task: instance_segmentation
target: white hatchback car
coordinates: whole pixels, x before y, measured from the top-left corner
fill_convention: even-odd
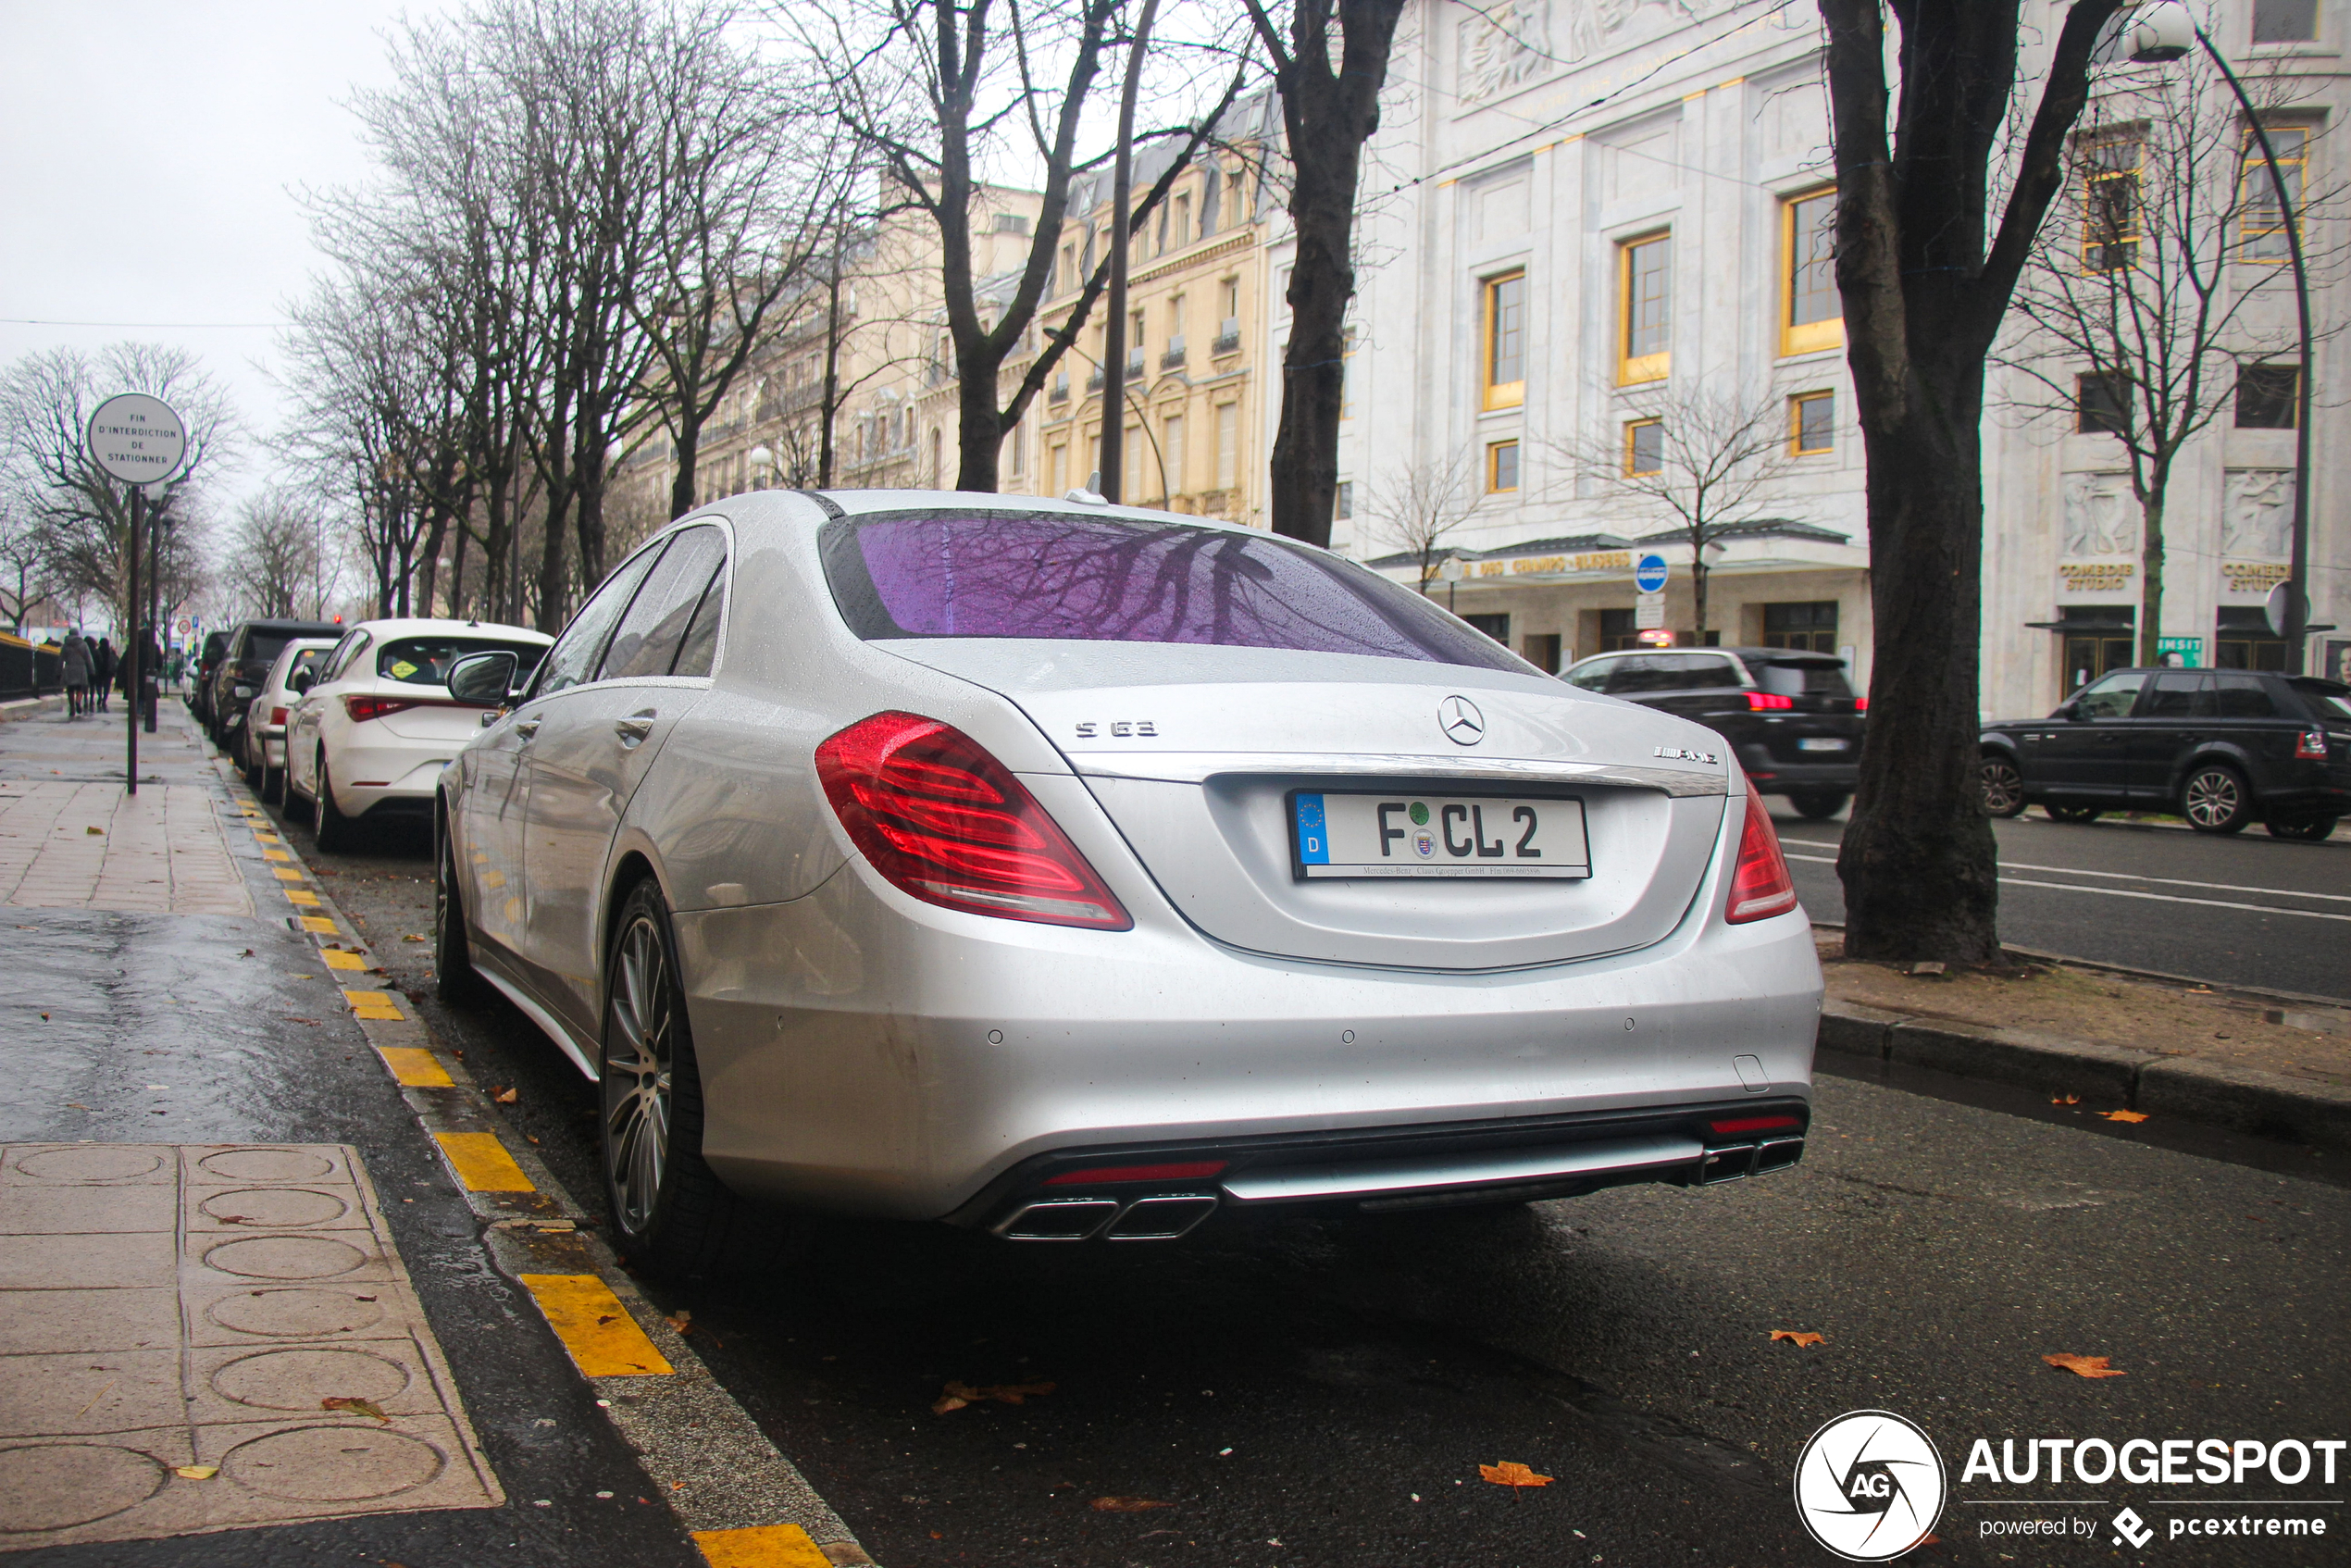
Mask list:
[[[238,765],[251,787],[266,801],[282,800],[286,754],[285,736],[292,708],[301,700],[293,678],[304,671],[311,682],[338,642],[337,639],[298,639],[288,643],[275,660],[247,706],[245,721],[235,728],[232,747]]]
[[[372,813],[429,815],[440,769],[480,729],[480,706],[451,698],[444,680],[453,661],[474,653],[510,651],[523,669],[534,668],[553,640],[529,628],[478,621],[403,618],[359,622],[344,636],[291,712],[285,739],[287,803],[312,803],[318,847],[330,851],[343,847],[356,820]]]

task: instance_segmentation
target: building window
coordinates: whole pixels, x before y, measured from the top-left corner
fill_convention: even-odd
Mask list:
[[[1624,472],[1628,477],[1658,474],[1662,468],[1664,432],[1662,421],[1657,417],[1628,421],[1624,427]]]
[[[2240,367],[2235,393],[2234,426],[2244,429],[2294,429],[2296,423],[2299,368],[2298,365],[2258,364]]]
[[[1485,387],[1482,406],[1487,409],[1521,406],[1524,403],[1526,326],[1525,316],[1526,277],[1523,270],[1486,280],[1484,288]]]
[[[2291,260],[2285,213],[2279,205],[2276,187],[2254,131],[2248,127],[2244,134],[2239,217],[2240,259],[2256,262],[2281,263]],[[2265,127],[2289,199],[2298,218],[2303,204],[2308,131],[2307,127],[2281,125]]]
[[[1227,491],[1236,488],[1238,481],[1238,404],[1225,402],[1216,407],[1215,474],[1217,490]]]
[[[2085,374],[2077,377],[2077,432],[2123,434],[2127,419],[2127,390],[2118,375]]]
[[[1026,444],[1025,425],[1016,423],[1007,438],[1009,473],[1016,479],[1026,474]]]
[[[1659,234],[1625,243],[1620,248],[1622,317],[1619,384],[1631,384],[1664,379],[1670,372],[1671,282],[1672,243],[1670,234]]]
[[[1352,481],[1342,480],[1337,484],[1334,516],[1335,520],[1350,520],[1352,514]]]
[[[1626,607],[1619,609],[1603,609],[1598,612],[1599,625],[1599,652],[1604,653],[1628,650],[1639,647],[1636,608]]]
[[[1171,496],[1185,492],[1188,488],[1185,472],[1185,419],[1181,415],[1168,417],[1163,420],[1162,458],[1165,472],[1165,491]]]
[[[2257,606],[2220,606],[2217,616],[2214,666],[2220,669],[2284,671],[2288,644],[2270,628],[2264,610]]]
[[[1519,468],[1520,446],[1516,440],[1490,442],[1487,447],[1486,489],[1489,493],[1512,492],[1519,489]]]
[[[1123,487],[1127,498],[1138,499],[1164,492],[1156,491],[1152,482],[1156,467],[1145,430],[1140,425],[1129,425],[1124,430]]]
[[[2314,41],[2317,37],[2318,0],[2254,0],[2251,41],[2256,44],[2291,43]]]
[[[1837,602],[1817,602],[1770,604],[1763,604],[1763,642],[1766,647],[1835,653],[1839,613]]]
[[[1511,616],[1507,613],[1464,615],[1461,617],[1474,628],[1507,647],[1509,641]]]
[[[1188,243],[1191,236],[1190,225],[1191,197],[1188,193],[1176,197],[1172,241],[1175,247],[1179,248]]]
[[[1781,355],[1795,355],[1842,346],[1844,340],[1841,302],[1835,273],[1835,189],[1832,187],[1790,198],[1783,203],[1783,287],[1785,308],[1783,315]]]
[[[2079,146],[2084,182],[2082,250],[2085,272],[2106,272],[2133,265],[2142,231],[2141,186],[2145,145],[2134,131],[2087,138]]]
[[[1561,670],[1562,636],[1559,633],[1524,635],[1521,640],[1522,656],[1545,673],[1555,675]]]
[[[1834,450],[1835,443],[1835,395],[1833,391],[1822,391],[1798,394],[1789,399],[1791,450],[1797,455],[1825,454]]]

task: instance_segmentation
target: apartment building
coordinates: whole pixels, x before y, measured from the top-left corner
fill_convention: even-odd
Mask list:
[[[1422,564],[1391,498],[1430,476],[1461,475],[1462,500],[1439,545],[1437,595],[1545,667],[1645,641],[1755,643],[1842,652],[1866,681],[1872,637],[1864,476],[1832,264],[1834,197],[1818,16],[1811,8],[1685,0],[1510,0],[1473,9],[1453,0],[1414,0],[1400,26],[1382,125],[1366,162],[1336,542],[1415,585]],[[1994,711],[2041,711],[2129,648],[2137,513],[2096,411],[2049,407],[2032,389],[2071,372],[2044,365],[2045,377],[1996,370],[1985,411],[1984,702]],[[2162,630],[2195,662],[2273,660],[2246,625],[2284,561],[2280,482],[2290,504],[2292,429],[2277,430],[2275,395],[2196,437],[2173,484]],[[2225,0],[2208,22],[2222,48],[2269,68],[2316,191],[2341,77],[2345,0]],[[1707,625],[1697,625],[1689,529],[1664,501],[1677,446],[1724,424],[1771,433],[1760,481],[1709,531]],[[2311,554],[2317,621],[2344,621],[2346,535],[2330,503],[2344,482],[2345,417],[2324,394],[2328,349],[2321,347]],[[1662,615],[1643,617],[1632,566],[1652,552],[1671,565]],[[2320,318],[2340,318],[2340,284],[2327,280]],[[2233,263],[2231,287],[2254,287],[2256,275]]]

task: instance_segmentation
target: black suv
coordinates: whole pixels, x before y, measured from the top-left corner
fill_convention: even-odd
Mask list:
[[[1739,647],[1604,653],[1578,662],[1561,677],[1572,685],[1664,710],[1713,728],[1728,741],[1758,793],[1785,795],[1798,814],[1818,819],[1832,816],[1847,803],[1855,786],[1867,703],[1847,683],[1844,660],[1829,654],[1776,649]]]
[[[224,657],[229,642],[229,632],[216,630],[206,634],[197,658],[188,697],[189,706],[197,718],[208,728],[211,723],[209,697],[211,677]]]
[[[225,652],[200,689],[201,713],[216,741],[227,750],[233,743],[233,733],[244,721],[247,705],[288,641],[305,638],[340,638],[348,628],[339,623],[289,619],[256,619],[240,623],[229,632]]]
[[[2323,840],[2351,805],[2351,686],[2321,678],[2251,671],[2138,668],[2112,672],[2082,689],[2046,718],[1994,723],[1981,734],[1984,807],[1993,816],[2015,816],[2035,803],[2059,821],[2087,822],[2108,809],[2178,812],[2199,832],[2233,834],[2258,818],[2278,838]]]

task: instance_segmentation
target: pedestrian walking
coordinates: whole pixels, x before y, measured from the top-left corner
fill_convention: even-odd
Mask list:
[[[77,717],[90,710],[92,679],[93,671],[92,650],[79,627],[69,629],[61,651],[63,679],[68,700],[68,717]]]
[[[93,688],[97,712],[107,713],[109,693],[118,673],[118,656],[108,639],[102,635],[93,650]]]

